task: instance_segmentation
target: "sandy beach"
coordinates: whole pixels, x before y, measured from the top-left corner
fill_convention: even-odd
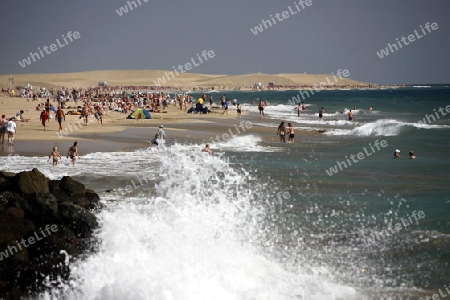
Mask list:
[[[1,154],[19,153],[23,155],[28,155],[45,152],[54,145],[67,148],[74,139],[88,141],[85,145],[85,150],[90,151],[116,150],[142,145],[142,140],[151,140],[150,137],[160,124],[171,125],[166,127],[169,135],[178,139],[197,140],[205,134],[203,141],[208,141],[207,134],[217,135],[225,132],[238,121],[235,111],[230,111],[229,115],[222,115],[217,98],[212,113],[207,115],[187,114],[176,106],[169,106],[166,113],[152,113],[152,120],[132,120],[126,119],[126,114],[113,111],[106,111],[103,120],[103,125],[99,125],[92,115],[88,126],[81,126],[81,121],[77,115],[67,115],[63,127],[71,125],[72,129],[64,136],[58,135],[58,125],[54,118],[49,121],[45,132],[39,120],[40,111],[36,109],[37,104],[44,104],[45,98],[41,98],[37,101],[33,101],[20,97],[8,97],[6,92],[1,94],[0,101],[0,112],[8,117],[15,116],[20,110],[24,111],[23,117],[31,120],[27,122],[17,122],[17,131],[14,148],[8,151],[2,150]],[[326,89],[353,87],[365,88],[371,84],[353,80],[345,77],[334,77],[330,74],[264,74],[260,73],[241,75],[214,75],[187,73],[181,73],[176,77],[167,81],[166,86],[160,89],[195,90],[251,90],[257,82],[266,87],[270,81],[278,86],[274,89],[292,88],[332,82],[332,85],[322,87]],[[9,78],[14,78],[11,88],[24,87],[55,89],[66,88],[73,89],[95,87],[101,82],[107,82],[108,87],[120,87],[124,89],[135,87],[143,87],[154,86],[157,80],[166,76],[171,71],[157,70],[121,70],[119,71],[96,71],[73,73],[0,75],[0,86],[5,90],[9,88]],[[251,132],[257,132],[264,139],[274,139],[273,130],[263,127],[253,127]],[[68,102],[73,110],[76,106],[76,102]],[[244,112],[242,118],[249,121],[249,116]],[[57,108],[57,103],[52,97],[52,104]],[[138,136],[130,139],[130,134]],[[211,132],[210,128],[215,128],[215,132]],[[195,134],[186,134],[186,132],[195,132]],[[303,134],[314,134],[309,131]],[[128,130],[135,130],[131,134]],[[142,130],[146,134],[139,134]]]
[[[213,107],[210,114],[188,114],[183,111],[179,110],[178,106],[170,105],[165,113],[151,113],[152,119],[141,120],[127,119],[127,114],[114,111],[106,111],[103,117],[103,125],[98,124],[94,116],[90,116],[88,126],[81,126],[81,121],[78,115],[67,115],[62,128],[73,128],[66,133],[61,135],[58,129],[58,124],[54,118],[48,121],[45,131],[39,119],[41,110],[36,110],[37,105],[44,102],[43,97],[39,101],[33,101],[18,97],[0,97],[1,113],[8,117],[15,116],[20,110],[24,110],[23,117],[30,120],[26,122],[17,120],[17,132],[13,147],[8,147],[7,143],[0,148],[0,155],[12,155],[19,154],[24,156],[37,155],[47,155],[53,146],[57,146],[63,154],[76,139],[82,144],[82,154],[105,151],[131,150],[147,146],[160,125],[164,125],[170,142],[201,143],[211,142],[214,137],[228,132],[243,122],[254,123],[262,119],[245,111],[241,117],[237,117],[235,110],[230,110],[228,115],[222,115],[222,108]],[[263,141],[274,142],[278,140],[272,127],[253,126],[244,134],[254,134],[262,137]],[[301,135],[314,135],[319,133],[304,131]],[[75,102],[69,102],[67,105],[74,106]],[[56,106],[56,102],[51,103]]]

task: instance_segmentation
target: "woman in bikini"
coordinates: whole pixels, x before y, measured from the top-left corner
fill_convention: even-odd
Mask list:
[[[77,146],[77,141],[75,141],[72,147],[70,147],[67,154],[67,158],[71,157],[70,158],[73,166],[74,166],[77,159],[76,158],[78,155],[79,157]]]
[[[280,138],[280,142],[286,143],[285,137],[286,133],[286,128],[284,124],[284,120],[283,122],[281,122],[279,126],[277,132],[277,136],[278,134]]]

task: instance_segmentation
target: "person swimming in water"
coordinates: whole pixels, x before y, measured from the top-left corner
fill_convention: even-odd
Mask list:
[[[212,150],[210,148],[209,144],[206,144],[204,148],[203,147],[202,152],[207,152],[208,154],[212,154]]]
[[[416,159],[416,157],[413,152],[414,151],[409,151],[409,158],[412,159]]]
[[[400,153],[400,150],[396,149],[394,153],[394,157],[392,158],[397,159],[401,159],[401,157],[399,153]]]

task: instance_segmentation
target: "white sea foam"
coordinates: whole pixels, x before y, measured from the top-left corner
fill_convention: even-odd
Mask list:
[[[216,145],[218,147],[222,150],[229,150],[243,152],[274,152],[285,151],[285,149],[280,147],[268,147],[258,145],[262,141],[261,137],[253,135],[248,135],[244,136],[238,136],[231,139],[225,142],[221,142]]]
[[[43,299],[206,299],[329,299],[335,296],[347,299],[361,299],[354,289],[329,282],[326,278],[322,278],[319,271],[312,269],[306,262],[295,267],[296,272],[287,270],[262,245],[277,243],[278,233],[263,222],[268,212],[262,203],[273,199],[255,201],[255,192],[250,187],[250,175],[244,170],[235,170],[221,157],[213,155],[197,155],[191,146],[175,145],[164,151],[152,149],[127,153],[84,156],[80,162],[98,160],[98,173],[112,173],[104,176],[104,181],[111,181],[112,175],[122,172],[130,174],[129,168],[135,158],[140,160],[134,171],[156,168],[153,172],[163,179],[150,188],[145,187],[140,195],[128,198],[119,195],[109,196],[114,202],[99,214],[101,227],[97,235],[99,243],[97,252],[71,265],[71,281],[69,285],[59,283],[59,289],[42,295]],[[90,178],[92,169],[78,167],[82,172],[81,176]],[[289,248],[289,256],[297,251]],[[302,254],[299,248],[297,255],[301,258]],[[50,283],[58,286],[58,281]]]
[[[330,130],[324,134],[331,135],[343,135],[366,136],[396,136],[400,134],[402,128],[408,127],[412,127],[424,129],[435,129],[450,128],[450,126],[446,125],[435,125],[415,123],[406,123],[391,119],[383,119],[373,122],[364,124],[360,126],[356,127],[352,129],[338,129]]]

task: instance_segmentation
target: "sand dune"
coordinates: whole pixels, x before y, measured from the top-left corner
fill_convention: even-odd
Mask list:
[[[168,71],[160,70],[108,70],[106,71],[94,71],[74,73],[30,74],[4,75],[0,75],[0,85],[3,89],[8,87],[8,78],[13,76],[14,80],[13,87],[20,85],[24,86],[30,84],[36,87],[85,87],[97,86],[100,81],[107,81],[108,85],[115,86],[156,86],[155,81],[164,77],[166,86],[179,86],[188,88],[192,88],[201,86],[210,88],[223,89],[237,88],[246,89],[250,88],[255,83],[260,83],[267,86],[269,82],[274,82],[278,85],[289,85],[318,84],[321,82],[327,82],[326,78],[338,86],[343,85],[350,85],[363,86],[368,84],[361,82],[346,78],[342,79],[338,78],[337,82],[333,79],[333,75],[329,74],[263,74],[263,73],[239,75],[218,75],[187,73],[178,72],[178,77],[172,69]],[[172,78],[169,72],[173,73],[176,78]]]

